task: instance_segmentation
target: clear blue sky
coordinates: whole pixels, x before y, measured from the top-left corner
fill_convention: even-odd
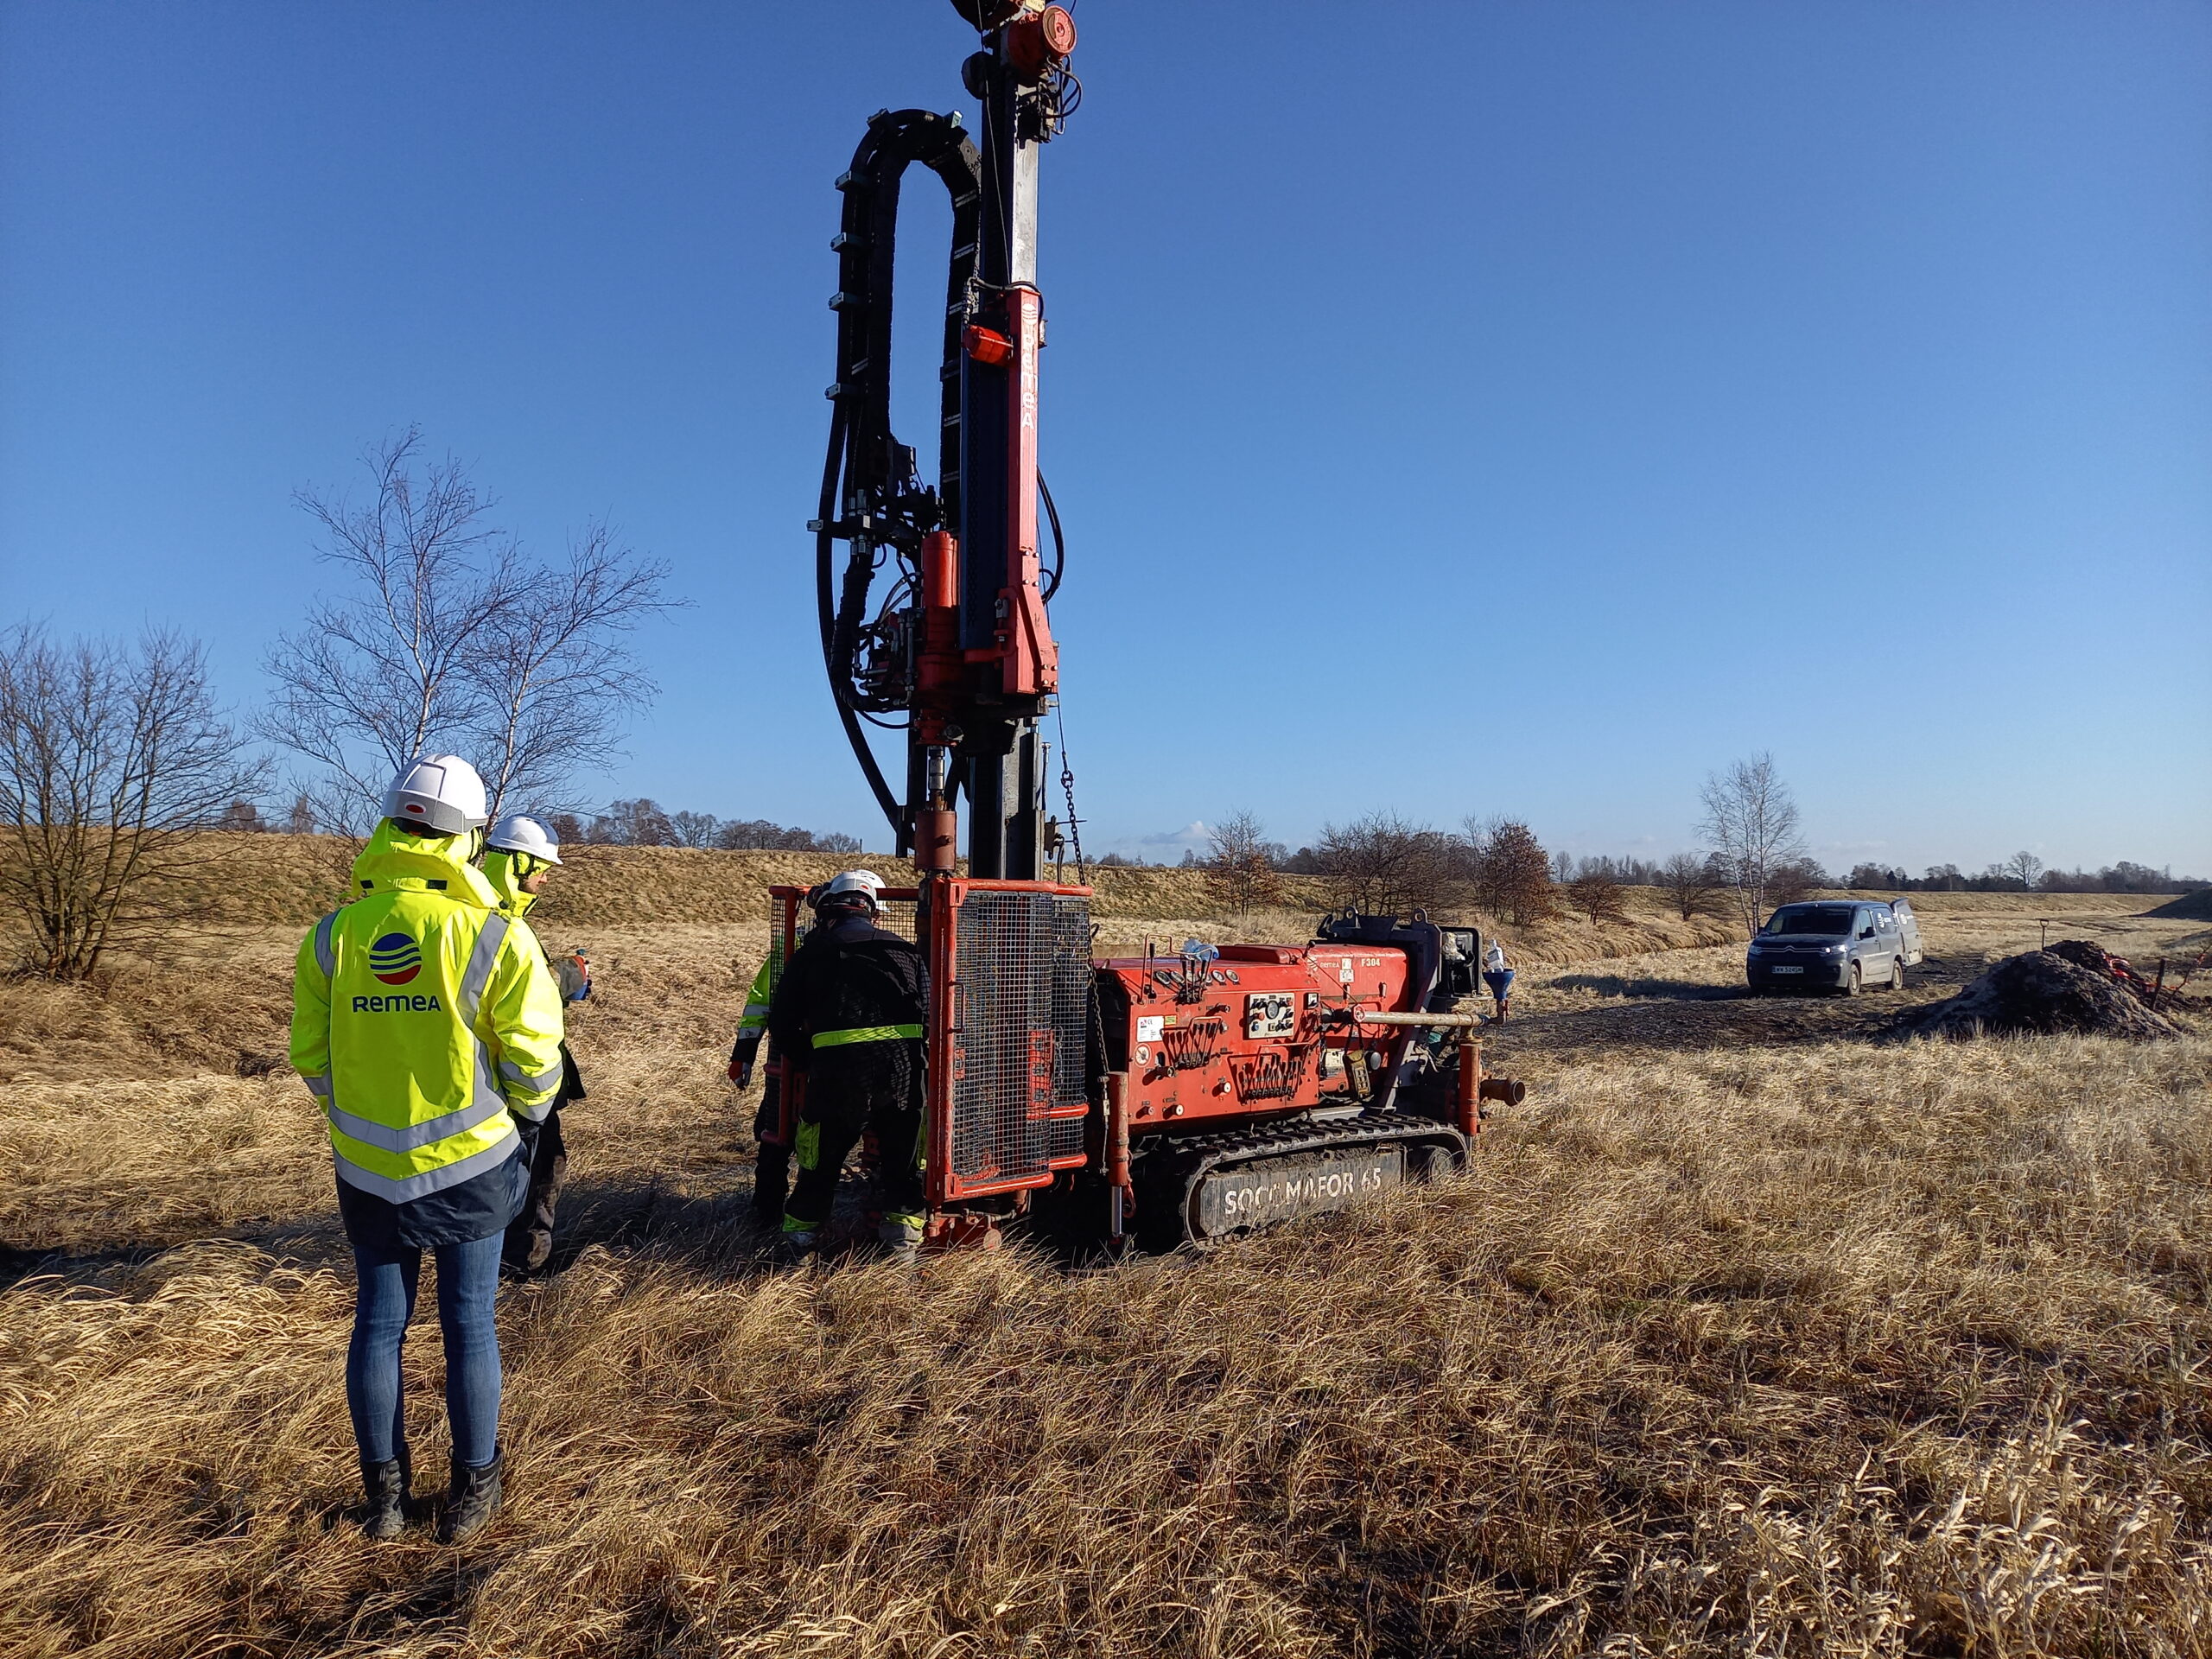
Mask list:
[[[1441,823],[1503,810],[1569,850],[1667,852],[1688,842],[1706,771],[1768,747],[1795,785],[1823,859],[1982,864],[2024,845],[2059,865],[2131,858],[2212,870],[2212,7],[2154,2],[1496,3],[1427,8],[1085,0],[1077,60],[1088,101],[1046,157],[1045,458],[1072,542],[1061,602],[1068,727],[1092,845],[1173,852],[1185,826],[1249,805],[1286,842],[1375,806]],[[5,3],[0,18],[0,616],[97,632],[174,621],[208,640],[229,697],[259,696],[258,657],[324,580],[291,491],[345,482],[364,442],[410,423],[473,465],[515,531],[546,547],[595,514],[671,563],[690,608],[648,639],[663,697],[604,792],[885,837],[836,729],[812,639],[809,537],[831,365],[836,175],[879,106],[969,107],[957,71],[971,38],[944,0],[845,5]]]

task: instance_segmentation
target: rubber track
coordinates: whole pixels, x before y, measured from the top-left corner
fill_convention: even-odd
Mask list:
[[[1223,1241],[1195,1236],[1191,1229],[1191,1201],[1200,1180],[1221,1169],[1266,1159],[1334,1150],[1362,1150],[1395,1143],[1442,1146],[1462,1165],[1471,1153],[1468,1140],[1457,1128],[1410,1113],[1393,1111],[1363,1118],[1320,1124],[1307,1122],[1257,1126],[1238,1130],[1176,1137],[1171,1146],[1146,1151],[1132,1173],[1139,1194],[1137,1217],[1141,1230],[1155,1249],[1172,1243],[1160,1238],[1159,1218],[1172,1202],[1182,1243],[1203,1249]]]

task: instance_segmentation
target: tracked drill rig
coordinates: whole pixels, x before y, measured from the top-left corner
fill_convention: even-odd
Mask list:
[[[1005,1220],[1025,1214],[1077,1239],[1203,1244],[1455,1167],[1467,1159],[1489,1098],[1518,1099],[1518,1085],[1483,1077],[1471,1016],[1451,1009],[1475,984],[1479,938],[1421,916],[1332,915],[1310,944],[1201,946],[1125,959],[1093,960],[1089,887],[1043,880],[1049,835],[1043,721],[1058,694],[1058,660],[1047,613],[1065,563],[1058,515],[1039,467],[1039,362],[1046,332],[1036,261],[1039,157],[1080,102],[1070,12],[1037,0],[953,0],[981,38],[961,77],[983,112],[976,138],[956,112],[879,111],[836,187],[842,194],[831,430],[815,532],[819,630],[840,721],[918,883],[887,892],[887,925],[910,928],[927,956],[925,1187],[932,1243],[990,1243]],[[889,393],[896,237],[902,185],[918,164],[944,184],[952,211],[934,482],[891,428]],[[782,946],[793,949],[805,921],[799,889],[774,888]],[[803,1100],[804,1071],[784,1069],[782,1133],[788,1141]],[[904,734],[896,789],[868,734],[873,728]]]

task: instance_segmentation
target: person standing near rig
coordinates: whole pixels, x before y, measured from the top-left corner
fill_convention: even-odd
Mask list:
[[[412,1463],[405,1440],[401,1349],[414,1308],[424,1251],[434,1253],[452,1438],[451,1482],[439,1536],[454,1541],[482,1529],[499,1504],[504,1458],[498,1434],[503,1381],[493,1314],[504,1233],[523,1207],[530,1184],[530,1144],[556,1098],[563,1076],[562,1002],[554,977],[526,924],[503,910],[499,893],[474,865],[488,811],[482,779],[459,757],[427,754],[404,767],[385,792],[380,823],[353,865],[351,900],[318,922],[297,951],[289,1059],[324,1109],[334,1158],[339,1207],[358,1269],[357,1309],[346,1366],[346,1390],[367,1500],[365,1530],[376,1540],[397,1538],[407,1524]]]
[[[874,1130],[880,1154],[880,1238],[893,1260],[912,1262],[924,1230],[922,1109],[926,969],[921,951],[913,943],[874,925],[882,882],[872,871],[842,872],[825,885],[816,905],[817,923],[785,967],[771,1002],[767,1028],[779,1054],[804,1066],[807,1087],[794,1139],[798,1173],[784,1215],[784,1243],[790,1254],[801,1258],[816,1249],[830,1217],[843,1160],[864,1131]]]

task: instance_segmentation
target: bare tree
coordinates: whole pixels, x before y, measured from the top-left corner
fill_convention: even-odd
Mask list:
[[[1769,753],[1763,752],[1708,776],[1700,795],[1707,813],[1700,828],[1727,878],[1739,918],[1750,933],[1756,933],[1765,915],[1770,876],[1777,865],[1804,855],[1798,810]]]
[[[583,838],[594,843],[638,846],[674,846],[681,843],[670,816],[650,797],[613,801],[605,814],[594,817]]]
[[[1458,838],[1462,868],[1471,887],[1473,901],[1478,908],[1492,915],[1504,915],[1506,907],[1504,897],[1497,888],[1492,879],[1495,873],[1486,858],[1491,842],[1508,821],[1500,814],[1481,818],[1471,814],[1463,820],[1461,833]]]
[[[1376,914],[1392,913],[1414,907],[1438,908],[1448,901],[1460,875],[1460,862],[1451,838],[1431,829],[1409,823],[1396,813],[1376,812],[1344,826],[1326,824],[1313,849],[1318,872],[1327,881],[1332,902]]]
[[[385,783],[406,761],[439,742],[455,744],[488,713],[473,662],[494,619],[518,602],[525,587],[514,547],[482,522],[488,505],[454,460],[421,463],[419,430],[412,429],[364,454],[376,488],[370,505],[302,490],[295,498],[324,532],[321,557],[356,579],[366,590],[340,601],[318,600],[302,631],[281,639],[265,663],[277,686],[271,703],[256,724],[260,734],[322,769],[317,816],[332,825],[359,827],[372,817]]]
[[[702,849],[715,846],[721,821],[714,815],[685,810],[669,814],[668,820],[679,844],[689,848]]]
[[[830,846],[830,836],[817,837],[814,833],[801,828],[782,826],[768,820],[721,820],[712,842],[716,848],[729,850],[803,850],[859,851],[859,842],[849,836],[833,837],[849,845]]]
[[[1254,908],[1281,903],[1283,890],[1276,868],[1274,846],[1266,840],[1262,822],[1249,810],[1238,810],[1209,831],[1211,855],[1207,861],[1207,884],[1215,902],[1243,917]]]
[[[511,803],[550,803],[576,771],[603,763],[615,752],[622,715],[648,703],[656,688],[636,671],[623,635],[671,603],[661,596],[667,568],[615,544],[603,526],[590,527],[559,569],[537,566],[486,518],[492,506],[454,459],[424,460],[419,429],[411,428],[364,455],[375,487],[369,505],[304,490],[295,498],[322,531],[321,557],[355,580],[349,596],[315,602],[302,631],[282,637],[265,663],[276,690],[256,730],[321,771],[315,814],[326,825],[359,827],[371,819],[385,784],[410,758],[441,747],[461,753],[485,773],[494,812]]]
[[[203,647],[174,632],[149,633],[134,649],[95,640],[56,647],[34,628],[19,627],[0,640],[0,900],[19,913],[29,926],[34,969],[55,978],[88,977],[111,950],[144,943],[199,910],[212,868],[232,855],[232,844],[204,832],[264,786],[266,766],[241,753],[240,740],[217,709],[208,685]]]
[[[1609,868],[1586,860],[1584,868],[1564,887],[1568,901],[1594,925],[1627,921],[1621,887]]]
[[[618,755],[623,715],[648,707],[658,688],[638,671],[625,636],[643,620],[671,607],[660,594],[668,568],[615,543],[604,525],[593,525],[569,550],[567,566],[531,575],[515,601],[487,616],[472,672],[486,710],[472,733],[495,817],[505,803],[551,801],[576,772],[603,766]]]
[[[1770,872],[1766,893],[1769,910],[1809,898],[1815,891],[1834,886],[1828,873],[1815,860],[1803,855],[1778,861]]]
[[[1725,882],[1710,857],[1688,851],[1677,852],[1659,868],[1659,883],[1683,920],[1690,920],[1707,908]]]
[[[2045,867],[2042,859],[2024,849],[2012,855],[1999,868],[2006,877],[2018,881],[2024,889],[2033,890]]]

